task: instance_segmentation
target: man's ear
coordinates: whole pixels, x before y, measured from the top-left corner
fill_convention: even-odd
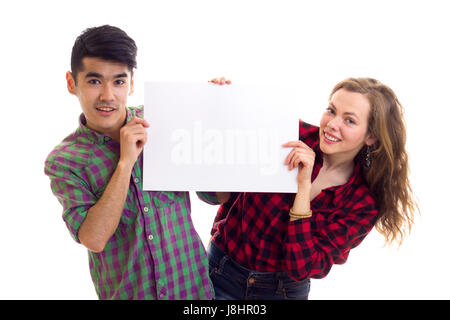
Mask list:
[[[134,76],[135,75],[131,74],[130,83],[130,88],[128,96],[131,96],[134,92]]]
[[[67,88],[70,94],[76,95],[76,89],[75,91],[76,86],[75,81],[73,77],[71,72],[69,71],[67,71],[66,74]]]

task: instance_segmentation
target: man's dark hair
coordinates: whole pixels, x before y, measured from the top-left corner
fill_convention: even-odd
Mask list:
[[[128,66],[129,70],[133,73],[133,68],[137,67],[136,59],[137,47],[133,39],[131,39],[122,29],[112,26],[104,25],[102,26],[85,29],[80,36],[78,36],[72,49],[71,64],[72,75],[76,82],[77,80],[77,74],[83,69],[82,60],[85,57],[94,57],[122,63]]]

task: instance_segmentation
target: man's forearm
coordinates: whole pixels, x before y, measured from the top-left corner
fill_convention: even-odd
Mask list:
[[[101,252],[117,228],[121,217],[128,192],[132,168],[132,165],[122,163],[120,160],[103,194],[96,204],[90,208],[86,217],[79,230],[78,236],[81,243],[90,250],[96,252]]]

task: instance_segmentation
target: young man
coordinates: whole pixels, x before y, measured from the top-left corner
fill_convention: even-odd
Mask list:
[[[133,70],[136,66],[136,43],[123,31],[111,25],[87,29],[77,38],[72,50],[71,71],[66,74],[68,92],[78,97],[83,112],[79,119],[79,127],[59,144],[48,156],[45,163],[45,172],[50,178],[52,191],[63,206],[63,218],[73,238],[88,248],[90,271],[99,299],[213,299],[213,290],[208,275],[208,263],[207,256],[201,241],[193,226],[190,215],[190,201],[188,192],[148,192],[142,190],[142,149],[147,140],[146,129],[149,125],[143,118],[143,108],[126,108],[127,97],[133,93]],[[198,193],[201,199],[212,204],[218,204],[216,193]]]

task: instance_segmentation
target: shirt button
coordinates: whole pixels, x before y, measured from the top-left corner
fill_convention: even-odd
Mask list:
[[[149,210],[149,208],[147,207],[145,207],[143,208],[144,212],[148,212]]]
[[[134,178],[134,182],[137,183],[139,183],[139,178]]]
[[[162,291],[159,295],[159,298],[162,299],[163,299],[165,295]]]
[[[152,241],[154,237],[152,236],[154,235],[149,235],[148,238],[151,242]]]
[[[249,284],[253,284],[255,281],[255,279],[253,278],[251,278],[248,280]]]

